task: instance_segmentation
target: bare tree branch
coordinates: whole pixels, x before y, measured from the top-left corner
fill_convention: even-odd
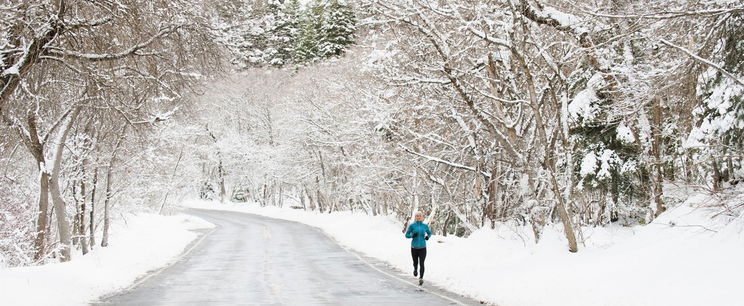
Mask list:
[[[694,60],[701,63],[713,68],[717,70],[730,79],[735,82],[743,86],[744,86],[744,80],[740,79],[731,73],[727,71],[722,67],[694,53],[688,49],[675,44],[664,39],[660,39],[659,41],[664,44],[668,46],[683,52],[684,53]]]

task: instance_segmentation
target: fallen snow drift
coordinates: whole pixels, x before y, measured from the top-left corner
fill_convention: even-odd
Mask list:
[[[29,305],[85,305],[103,295],[125,289],[147,272],[166,265],[183,252],[185,247],[199,235],[192,230],[210,228],[212,224],[196,217],[187,215],[163,216],[152,214],[137,214],[112,224],[109,247],[97,247],[86,255],[76,254],[71,262],[50,264],[40,266],[0,269],[1,304],[14,306]]]
[[[705,201],[704,197],[692,197],[687,203],[669,211],[647,226],[588,228],[582,230],[584,241],[578,254],[569,253],[559,227],[546,229],[539,244],[535,244],[529,229],[503,225],[495,229],[481,229],[466,238],[434,236],[428,243],[426,279],[449,290],[503,306],[540,305],[740,305],[744,299],[744,290],[739,289],[744,271],[744,241],[741,237],[743,220],[717,223],[710,218],[711,210],[692,208]],[[184,206],[245,212],[276,218],[296,221],[320,228],[346,247],[387,262],[401,270],[401,274],[411,278],[410,240],[403,238],[403,224],[388,217],[340,212],[326,214],[286,208],[260,207],[255,204],[225,204],[190,200]]]

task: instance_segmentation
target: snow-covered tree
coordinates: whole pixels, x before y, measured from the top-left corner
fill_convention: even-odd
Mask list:
[[[340,55],[347,47],[354,43],[354,38],[356,27],[355,13],[351,7],[337,0],[333,0],[325,6],[323,11],[324,15],[320,29],[319,41],[317,42],[318,46],[319,57],[323,58]]]
[[[700,75],[698,83],[698,93],[702,103],[694,109],[694,115],[698,122],[693,128],[685,144],[697,153],[700,158],[707,161],[711,174],[711,182],[716,190],[722,187],[721,185],[735,183],[742,178],[742,161],[740,157],[744,146],[744,111],[742,107],[744,103],[744,29],[744,16],[737,16],[726,21],[722,26],[715,48],[721,51],[713,62],[721,68],[709,67]]]
[[[13,130],[17,141],[33,159],[37,174],[37,214],[35,237],[35,261],[43,260],[48,254],[46,245],[52,231],[48,226],[48,219],[54,216],[59,240],[59,257],[63,262],[71,259],[72,230],[67,212],[76,210],[68,204],[76,201],[66,192],[68,178],[74,178],[68,165],[67,143],[84,134],[75,135],[79,125],[93,124],[88,130],[99,128],[104,124],[125,125],[144,125],[161,121],[193,83],[199,80],[198,74],[218,65],[214,58],[221,52],[213,48],[213,37],[204,31],[207,19],[199,1],[151,2],[134,0],[102,3],[56,0],[33,3],[19,1],[1,10],[9,18],[3,20],[12,26],[2,28],[2,53],[0,107],[3,122]],[[49,207],[50,202],[54,207],[53,216]]]
[[[281,1],[277,0],[248,0],[244,1],[225,1],[217,9],[219,17],[217,23],[221,31],[221,41],[231,49],[235,57],[232,62],[240,68],[268,66],[280,67],[291,64],[301,64],[339,55],[349,46],[353,44],[356,26],[356,22],[352,7],[339,1],[327,1],[315,0],[304,5],[298,0]]]

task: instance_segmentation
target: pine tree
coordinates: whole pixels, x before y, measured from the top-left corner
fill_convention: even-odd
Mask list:
[[[341,55],[344,49],[354,43],[354,34],[356,23],[354,12],[349,5],[336,1],[315,0],[304,8],[298,0],[227,0],[218,4],[217,10],[223,24],[224,31],[222,40],[232,51],[235,56],[233,63],[241,68],[270,65],[279,67],[289,64],[301,64],[314,61],[318,59]]]
[[[318,2],[314,2],[309,8],[304,11],[300,23],[300,29],[297,36],[295,39],[293,54],[293,59],[295,63],[303,63],[310,62],[319,57],[318,42],[320,38],[320,30],[322,23],[324,7]]]
[[[581,104],[586,103],[585,107],[573,114],[570,127],[571,141],[575,147],[573,171],[577,176],[577,189],[598,193],[605,197],[609,208],[610,221],[617,221],[618,214],[629,218],[631,223],[644,218],[645,212],[637,209],[636,203],[645,202],[649,196],[645,187],[649,184],[649,173],[641,158],[643,149],[629,126],[631,122],[623,122],[624,118],[619,118],[613,112],[615,100],[603,90],[595,90],[604,87],[598,74],[587,78],[588,72],[582,75],[578,73],[572,81],[574,89],[585,88],[575,94],[575,103]]]
[[[744,150],[744,87],[715,69],[709,68],[706,73],[701,74],[698,92],[702,104],[693,111],[698,121],[690,135],[688,142],[689,147],[699,147],[701,153],[712,169],[714,189],[720,187],[721,183],[736,181],[741,178],[736,176],[743,167],[740,159],[731,156],[740,156]],[[744,77],[744,16],[730,19],[722,31],[723,51],[720,61],[723,69],[740,78]]]
[[[290,0],[283,3],[280,7],[276,23],[271,35],[270,40],[276,52],[269,62],[270,65],[281,66],[292,62],[292,58],[295,46],[294,42],[299,35],[301,14],[301,6],[298,0]]]
[[[356,28],[356,20],[353,10],[347,5],[334,0],[325,7],[323,22],[320,29],[320,39],[318,48],[320,57],[328,57],[340,55],[346,47],[354,43],[354,35]]]

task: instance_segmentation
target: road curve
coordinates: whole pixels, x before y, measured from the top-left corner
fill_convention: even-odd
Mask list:
[[[218,225],[215,229],[205,234],[186,255],[172,265],[145,277],[132,288],[122,293],[104,298],[91,305],[407,305],[474,305],[478,302],[426,285],[421,290],[415,285],[413,276],[405,277],[381,263],[355,254],[345,250],[317,229],[299,223],[234,212],[192,209],[186,212]]]

